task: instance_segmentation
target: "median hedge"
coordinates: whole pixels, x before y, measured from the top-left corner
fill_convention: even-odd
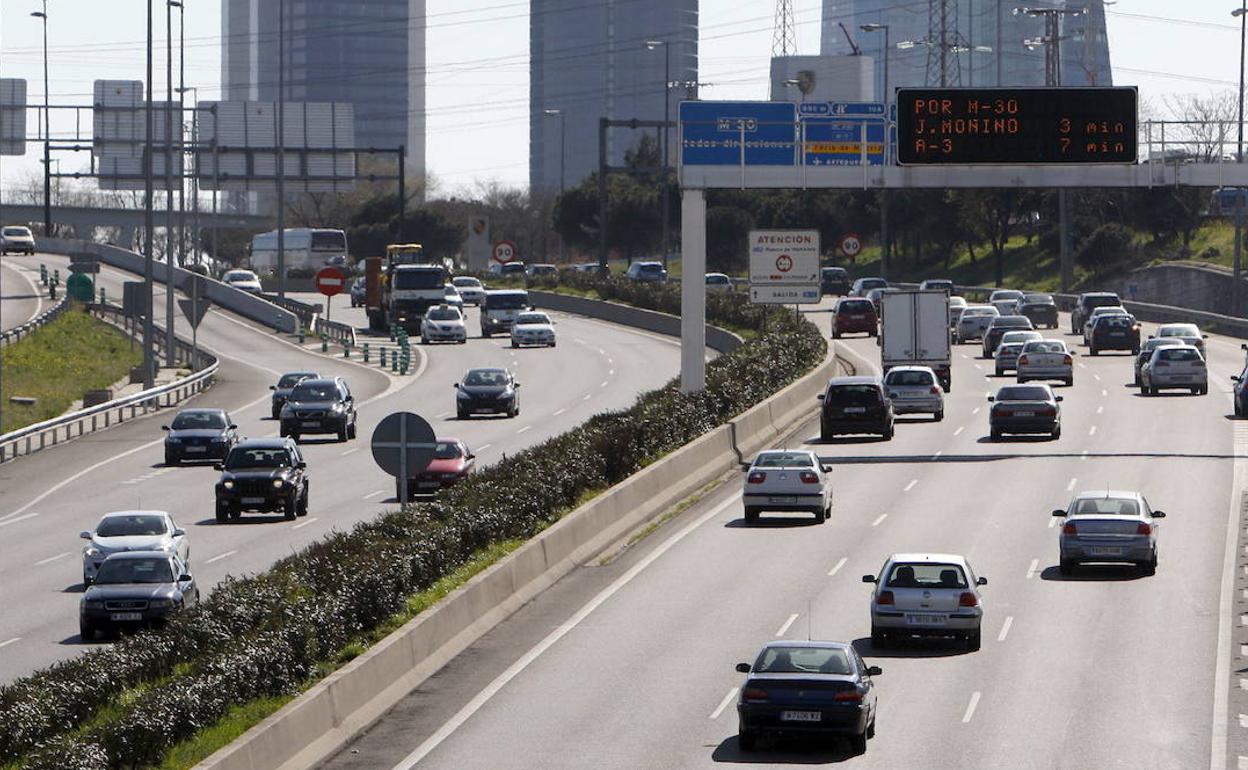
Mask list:
[[[586,494],[618,483],[653,460],[685,444],[800,377],[823,359],[826,345],[814,326],[787,313],[772,313],[761,337],[709,363],[705,392],[681,395],[675,382],[641,396],[630,409],[599,414],[577,428],[500,461],[439,496],[437,500],[356,525],[351,531],[333,534],[251,577],[225,579],[202,604],[174,618],[166,627],[124,638],[110,648],[88,652],[0,688],[0,763],[32,770],[144,767],[159,762],[168,748],[221,719],[231,707],[259,698],[298,692],[345,646],[401,611],[407,597],[427,588],[494,541],[531,536],[577,505]],[[670,304],[667,287],[643,287],[633,298],[652,308]],[[754,310],[735,306],[727,315],[747,318]]]

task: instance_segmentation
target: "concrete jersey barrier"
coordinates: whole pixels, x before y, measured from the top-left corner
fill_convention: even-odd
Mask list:
[[[670,336],[680,337],[680,316],[572,295],[536,290],[528,290],[528,294],[535,307],[594,318]],[[706,345],[721,353],[726,353],[743,344],[743,339],[729,331],[707,324],[706,329]]]
[[[817,411],[815,398],[835,371],[836,360],[831,347],[825,361],[806,375],[728,423],[718,427],[621,482],[574,511],[395,632],[198,765],[195,770],[293,770],[312,767],[330,757],[481,636],[570,571],[697,490],[737,468],[739,463]],[[581,302],[564,304],[559,310],[599,317],[616,311],[585,307],[582,302],[604,303],[578,298]]]

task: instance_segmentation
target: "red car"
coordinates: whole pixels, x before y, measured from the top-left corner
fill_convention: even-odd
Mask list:
[[[408,481],[408,495],[433,494],[442,489],[450,487],[471,473],[475,468],[475,456],[462,440],[455,438],[444,438],[438,437],[434,453],[434,458],[426,469]],[[402,496],[396,479],[396,499]]]
[[[864,298],[841,298],[834,307],[832,317],[832,338],[840,338],[843,334],[852,333],[865,333],[873,337],[878,334],[878,315],[875,305],[871,300]]]

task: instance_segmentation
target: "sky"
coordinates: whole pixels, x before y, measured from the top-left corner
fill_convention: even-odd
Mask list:
[[[427,155],[437,195],[460,194],[494,182],[515,188],[528,185],[528,3],[523,0],[428,0],[427,71]],[[1138,85],[1143,100],[1159,108],[1173,96],[1234,90],[1238,84],[1239,26],[1230,16],[1234,0],[1120,0],[1106,9],[1115,85]],[[144,74],[145,4],[140,0],[47,0],[51,104],[90,105],[94,79],[142,79]],[[704,99],[766,99],[774,6],[772,0],[700,0],[700,96]],[[28,13],[41,9],[43,0],[0,0],[0,76],[27,78],[29,100],[43,102],[41,21]],[[220,82],[220,0],[185,0],[186,83],[203,99],[218,99]],[[819,53],[820,0],[794,0],[799,53]],[[39,168],[37,147],[33,142],[26,157],[0,156],[0,184],[7,191]],[[90,113],[55,110],[52,120],[53,138],[72,137],[77,129],[89,141]],[[157,3],[156,93],[164,94],[164,3]],[[75,160],[66,153],[59,167],[64,172],[87,167],[87,159]],[[178,19],[174,11],[174,46],[176,58]],[[32,111],[29,122],[33,136],[36,119]]]

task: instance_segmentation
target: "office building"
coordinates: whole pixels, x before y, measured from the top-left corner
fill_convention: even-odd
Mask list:
[[[657,120],[664,119],[664,91],[668,93],[670,117],[675,122],[679,101],[696,97],[698,0],[533,0],[531,4],[530,157],[530,186],[533,191],[557,192],[560,187],[561,145],[565,187],[573,187],[598,168],[599,118]],[[623,164],[625,151],[636,146],[644,132],[619,128],[608,131],[607,157],[612,164]],[[670,133],[669,158],[676,158],[676,132]],[[673,85],[665,90],[665,69]]]

